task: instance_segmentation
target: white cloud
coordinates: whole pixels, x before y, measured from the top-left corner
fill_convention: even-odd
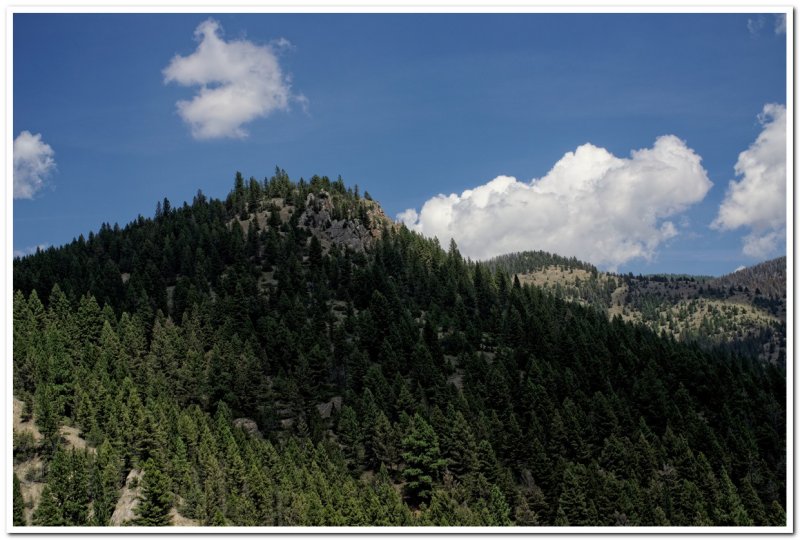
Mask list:
[[[287,111],[292,101],[298,101],[305,109],[307,102],[304,96],[293,95],[289,77],[283,74],[276,52],[292,48],[290,42],[283,37],[269,45],[260,46],[246,40],[224,41],[221,37],[221,28],[217,21],[210,18],[199,25],[195,31],[195,37],[199,42],[197,50],[187,57],[176,55],[163,71],[165,83],[175,82],[185,86],[201,86],[192,101],[181,100],[177,102],[178,114],[190,125],[192,134],[196,139],[207,139],[224,137],[242,138],[247,136],[247,132],[242,126],[250,121],[267,116],[274,111]]]
[[[20,258],[29,255],[33,254],[40,250],[46,250],[50,245],[46,243],[42,244],[39,244],[35,246],[29,247],[22,250],[14,250],[13,253],[14,258]]]
[[[630,158],[619,158],[602,148],[587,143],[564,155],[544,177],[526,183],[509,176],[499,176],[489,182],[460,194],[439,195],[426,201],[419,212],[410,208],[397,217],[412,229],[430,236],[437,236],[443,244],[454,238],[465,255],[479,260],[509,252],[539,249],[579,258],[610,269],[634,258],[651,259],[661,243],[677,235],[676,225],[665,219],[702,200],[712,185],[701,165],[701,158],[674,135],[658,137],[652,148],[633,151]]]
[[[753,18],[748,18],[747,23],[747,28],[752,37],[758,37],[767,25],[768,19],[765,15],[759,15]],[[773,19],[773,29],[775,35],[785,34],[786,30],[786,15],[782,13],[774,14]]]
[[[53,149],[47,144],[42,141],[41,134],[32,134],[28,131],[22,131],[13,142],[13,167],[14,199],[32,199],[37,192],[44,187],[45,181],[56,168]]]
[[[748,18],[747,22],[747,26],[748,30],[752,36],[757,36],[765,26],[766,22],[763,16],[759,16],[755,18]]]
[[[775,34],[786,34],[786,14],[775,14],[775,23],[774,30]]]
[[[712,228],[722,231],[748,227],[751,233],[743,238],[743,253],[755,258],[762,258],[776,251],[779,241],[785,237],[786,211],[786,107],[778,104],[766,104],[758,118],[763,127],[761,132],[748,149],[740,153],[735,168],[736,175],[742,177],[740,181],[731,181],[716,218],[711,224]]]

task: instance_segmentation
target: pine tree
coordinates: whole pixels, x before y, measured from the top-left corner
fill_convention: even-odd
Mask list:
[[[415,414],[410,432],[404,437],[402,442],[404,451],[403,456],[406,466],[402,474],[407,483],[406,490],[411,500],[415,502],[428,502],[431,496],[433,484],[445,462],[440,454],[438,438],[430,425],[419,414]]]
[[[584,466],[570,463],[565,469],[562,484],[562,491],[558,503],[558,510],[559,514],[563,513],[570,525],[575,526],[579,526],[592,525],[589,504],[587,500],[586,493],[585,480],[584,476],[586,471]]]
[[[395,430],[384,413],[381,411],[372,429],[371,438],[371,445],[377,462],[376,467],[386,466],[391,469],[395,468],[399,459],[397,444],[397,438]]]
[[[442,440],[442,452],[447,461],[448,470],[452,471],[457,478],[477,469],[478,465],[478,450],[473,432],[463,414],[450,406],[447,412],[447,417],[450,428],[443,433]]]
[[[510,515],[511,511],[505,497],[498,486],[494,485],[491,490],[488,506],[491,517],[491,521],[490,525],[512,525]]]
[[[787,524],[786,514],[785,511],[778,501],[773,500],[770,506],[767,520],[770,526],[776,526],[785,527]]]
[[[136,508],[137,517],[134,521],[134,525],[145,526],[166,526],[170,524],[170,512],[172,505],[172,495],[170,491],[169,480],[154,460],[150,459],[145,463],[142,484],[142,494],[140,498],[140,503]]]
[[[753,524],[743,504],[733,483],[726,472],[723,468],[720,475],[721,483],[721,491],[722,495],[718,509],[718,519],[720,525],[749,526]]]
[[[52,385],[44,382],[38,384],[34,398],[34,412],[37,424],[43,437],[42,448],[46,455],[53,452],[58,444],[60,415],[56,394]]]
[[[33,526],[61,526],[66,524],[63,517],[60,503],[56,498],[53,491],[49,485],[45,485],[41,495],[39,504],[33,514]]]
[[[93,480],[94,487],[93,520],[96,525],[107,525],[114,511],[116,503],[119,497],[119,491],[122,478],[122,459],[107,438],[98,449],[94,468],[95,472]]]
[[[740,490],[742,502],[748,514],[752,519],[753,525],[760,526],[766,525],[766,516],[763,504],[759,498],[751,482],[749,477],[744,477]]]
[[[24,513],[25,503],[22,495],[19,478],[17,476],[15,471],[13,474],[13,526],[23,526],[27,525]]]
[[[362,434],[355,411],[352,407],[345,405],[342,409],[338,419],[338,427],[339,437],[348,466],[351,471],[358,471],[364,458],[364,450],[362,440]]]

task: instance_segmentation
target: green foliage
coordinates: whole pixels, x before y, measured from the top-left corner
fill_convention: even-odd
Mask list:
[[[154,460],[150,459],[145,463],[142,484],[142,493],[139,504],[136,508],[137,517],[134,521],[134,525],[145,526],[165,526],[170,524],[169,512],[172,505],[172,497],[169,478],[164,474]]]
[[[174,206],[163,200],[156,219],[139,218],[123,228],[104,225],[98,233],[14,262],[14,395],[27,402],[43,438],[39,445],[14,437],[15,462],[42,459],[45,485],[32,522],[39,525],[108,525],[127,473],[144,467],[136,524],[167,525],[173,509],[202,525],[708,525],[786,525],[786,371],[747,356],[664,339],[644,326],[629,324],[522,283],[503,268],[557,262],[568,269],[592,271],[571,260],[542,254],[486,264],[464,260],[454,242],[447,249],[400,226],[366,230],[370,238],[359,249],[323,239],[328,224],[305,222],[324,210],[341,231],[376,222],[376,205],[324,176],[292,184],[284,170],[261,182],[237,176],[232,194],[222,202],[198,194],[190,205]],[[68,449],[59,431],[65,423],[77,428],[95,452]]]
[[[415,413],[411,429],[402,440],[403,452],[403,457],[405,464],[402,474],[406,482],[406,491],[412,501],[418,501],[422,502],[430,500],[432,487],[445,463],[440,454],[438,438],[430,425],[421,415]]]
[[[13,526],[23,526],[27,525],[24,513],[25,503],[21,490],[20,481],[15,472],[13,475]]]

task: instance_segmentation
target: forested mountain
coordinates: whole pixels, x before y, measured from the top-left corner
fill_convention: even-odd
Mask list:
[[[784,366],[786,361],[786,258],[782,257],[720,277],[681,275],[647,275],[619,274],[600,272],[588,263],[543,252],[522,252],[497,257],[486,262],[486,267],[500,269],[517,276],[522,282],[541,287],[560,298],[591,306],[607,314],[609,318],[620,316],[625,320],[644,324],[657,333],[667,335],[681,341],[691,341],[707,348],[724,346],[742,354],[758,356],[762,360]]]
[[[294,183],[280,170],[264,182],[236,177],[234,188],[224,201],[198,196],[179,207],[160,201],[153,218],[140,217],[125,227],[105,225],[85,238],[14,261],[14,396],[19,400],[14,437],[14,521],[21,525],[195,524],[210,525],[786,525],[786,371],[749,355],[679,341],[524,283],[499,267],[466,261],[453,243],[448,249],[390,222],[370,197],[324,177]]]

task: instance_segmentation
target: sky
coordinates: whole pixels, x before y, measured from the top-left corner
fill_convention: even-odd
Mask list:
[[[477,260],[512,251],[543,250],[576,257],[617,272],[721,275],[786,253],[786,33],[784,17],[768,14],[15,14],[13,18],[13,244],[15,256],[63,244],[106,223],[125,225],[140,215],[153,216],[157,202],[167,196],[175,207],[201,190],[210,197],[225,197],[237,172],[262,180],[280,166],[295,180],[323,174],[368,191],[391,217],[445,245],[454,237],[463,254]]]

